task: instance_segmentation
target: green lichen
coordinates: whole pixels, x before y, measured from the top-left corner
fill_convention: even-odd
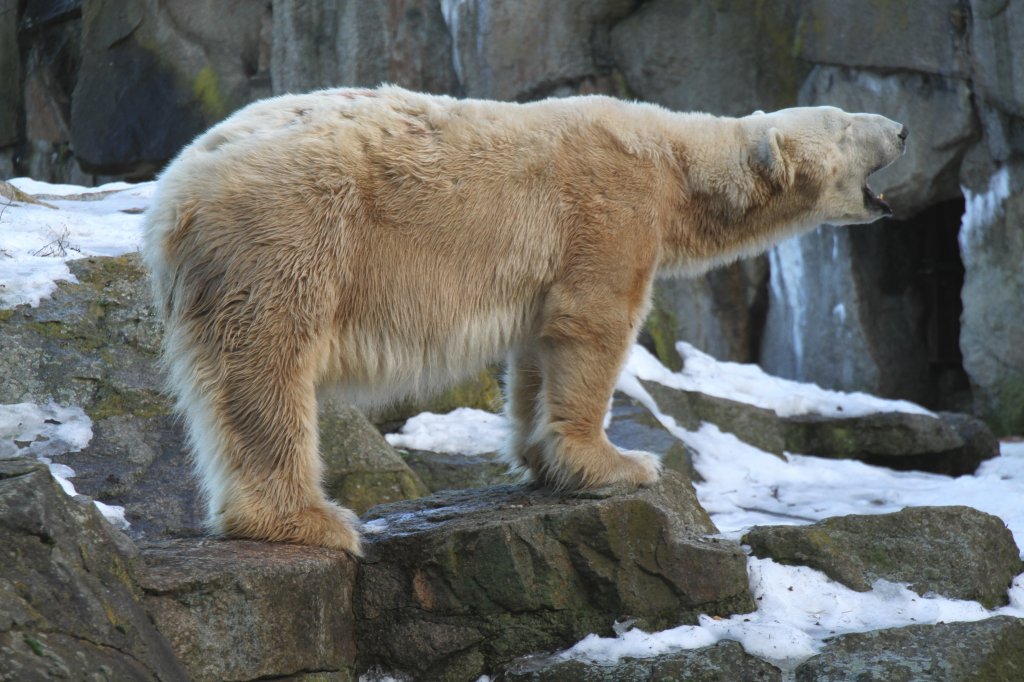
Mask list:
[[[193,81],[193,94],[200,104],[207,119],[213,121],[222,119],[229,113],[230,108],[226,99],[220,90],[219,77],[209,64],[202,68]]]
[[[645,323],[645,329],[653,342],[656,355],[661,362],[673,371],[681,371],[683,363],[681,358],[676,350],[678,322],[676,315],[656,300]]]
[[[12,309],[0,309],[0,323],[3,323],[10,319],[14,314],[15,311]]]
[[[41,657],[45,655],[45,651],[43,646],[37,639],[26,633],[22,636],[24,641],[34,653],[34,654]]]
[[[130,416],[144,418],[167,415],[171,412],[165,400],[157,394],[144,391],[120,391],[102,382],[96,393],[95,400],[90,404],[83,407],[90,418],[95,421],[116,416]]]

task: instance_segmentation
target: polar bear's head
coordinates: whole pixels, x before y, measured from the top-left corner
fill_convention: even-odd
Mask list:
[[[905,150],[907,131],[905,126],[880,115],[860,113],[848,113],[834,107],[823,106],[785,109],[768,114],[758,112],[741,120],[748,137],[751,164],[783,191],[798,192],[814,197],[814,206],[807,218],[833,224],[865,223],[893,214],[888,204],[867,185],[869,176],[895,161]]]

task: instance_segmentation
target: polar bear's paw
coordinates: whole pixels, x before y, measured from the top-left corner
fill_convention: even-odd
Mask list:
[[[239,509],[228,509],[219,520],[218,526],[210,525],[213,531],[233,538],[310,545],[343,550],[356,557],[362,556],[360,541],[358,517],[351,511],[324,500],[294,512],[286,514],[260,507]]]
[[[587,489],[619,484],[634,486],[648,486],[658,481],[661,470],[661,461],[655,454],[639,451],[621,451],[606,441],[580,442],[563,439],[554,446],[554,455],[548,457],[539,478],[559,489]]]
[[[654,484],[659,480],[662,468],[662,462],[656,455],[644,451],[630,450],[624,450],[619,452],[621,459],[620,464],[615,470],[615,474],[622,477],[614,482],[620,481],[639,486],[645,486]]]
[[[356,557],[362,557],[358,517],[352,511],[330,503],[325,503],[321,506],[308,507],[290,516],[285,523],[289,537],[287,541],[300,544],[325,547],[343,550]]]

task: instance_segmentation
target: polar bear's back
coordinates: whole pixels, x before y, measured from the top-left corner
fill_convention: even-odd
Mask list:
[[[559,141],[549,128],[532,124],[530,108],[417,95],[394,88],[369,91],[337,90],[276,98],[252,104],[193,141],[164,173],[147,220],[144,254],[154,276],[155,295],[171,328],[200,311],[212,320],[227,302],[244,298],[285,314],[335,325],[330,372],[366,390],[381,384],[407,392],[453,380],[466,368],[497,358],[530,326],[542,293],[557,274],[565,235],[558,225],[558,184],[552,181],[551,146]]]

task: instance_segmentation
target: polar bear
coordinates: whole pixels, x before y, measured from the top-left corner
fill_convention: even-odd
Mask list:
[[[501,358],[508,361],[507,412],[515,428],[507,452],[539,482],[567,490],[612,483],[649,484],[659,476],[659,460],[650,453],[617,450],[605,437],[603,420],[617,376],[648,309],[655,274],[692,275],[754,253],[817,225],[870,222],[891,212],[866,183],[867,176],[894,161],[904,151],[907,128],[877,114],[850,114],[831,107],[797,108],[739,118],[672,112],[658,106],[592,95],[517,104],[422,95],[391,86],[377,89],[336,89],[269,99],[249,105],[196,139],[164,171],[146,221],[143,250],[166,329],[164,356],[206,499],[210,530],[228,536],[334,547],[360,554],[357,517],[326,499],[320,486],[317,422],[317,391],[331,389],[357,404],[370,405],[433,391]]]

